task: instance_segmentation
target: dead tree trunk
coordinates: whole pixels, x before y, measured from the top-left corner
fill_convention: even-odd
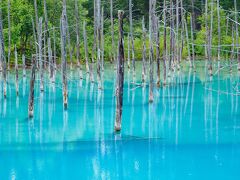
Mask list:
[[[113,0],[110,0],[110,12],[111,26],[111,36],[112,44],[111,57],[111,61],[115,63],[116,63],[116,55],[115,51],[116,52],[115,48],[114,33],[114,25],[113,10]]]
[[[189,37],[187,22],[185,18],[184,19],[185,28],[186,36],[186,40],[188,52],[188,57],[191,64],[191,69],[193,66],[190,50]]]
[[[2,17],[0,13],[0,59],[2,67],[1,67],[3,71],[3,75],[4,83],[3,92],[5,99],[7,95],[7,64],[5,54],[4,43],[3,30]]]
[[[11,22],[10,18],[11,14],[10,16],[11,7],[11,3],[10,0],[8,0],[8,71],[10,69],[10,65],[11,51]]]
[[[19,93],[18,78],[19,80],[18,67],[18,56],[16,46],[15,44],[15,83],[16,93],[17,97]]]
[[[130,62],[131,56],[130,43],[131,39],[130,41],[130,33],[128,33],[128,68],[130,71]]]
[[[117,105],[116,110],[115,130],[116,131],[120,131],[121,129],[122,115],[123,97],[124,76],[124,52],[123,37],[124,39],[123,30],[123,16],[124,12],[122,11],[118,11],[119,27],[119,33],[118,51],[118,56],[117,75],[117,80],[118,78],[117,85],[116,104]]]
[[[84,20],[83,25],[83,30],[84,46],[85,54],[86,70],[88,74],[89,72],[90,76],[90,81],[93,82],[94,82],[93,66],[93,63],[90,63],[89,65],[89,59],[88,44],[87,38],[86,27],[86,23]]]
[[[132,0],[129,0],[129,16],[130,32],[131,44],[132,60],[132,65],[133,77],[133,81],[135,81],[135,54],[134,50],[135,52],[134,45],[134,41],[133,30],[133,26],[132,11]]]
[[[231,50],[230,63],[230,73],[232,73],[232,66],[234,57],[234,53],[236,52],[234,52],[235,46],[234,47],[235,42],[234,31],[234,25],[232,25],[232,45]]]
[[[155,21],[156,25],[156,52],[157,68],[157,86],[160,87],[160,39],[159,24],[159,20],[160,19],[156,18],[156,23]]]
[[[239,27],[238,22],[238,15],[237,6],[237,2],[238,1],[234,0],[235,13],[235,17],[236,31],[236,46],[237,50],[236,48],[237,53],[236,51],[237,55],[238,65],[238,69],[240,72],[240,61],[239,46],[239,36],[238,25]]]
[[[38,20],[39,22],[38,13],[37,0],[34,0],[34,4],[35,16],[35,20],[36,26],[37,28],[39,24]],[[36,30],[38,31],[38,29]],[[36,33],[38,34],[38,32]]]
[[[144,17],[143,15],[142,24],[142,35],[143,47],[142,62],[142,83],[145,83],[146,79],[146,33],[145,22]]]
[[[101,56],[101,66],[103,72],[104,70],[104,50],[105,52],[104,45],[104,7],[102,6],[101,21],[101,53],[102,51]]]
[[[184,45],[184,19],[183,4],[183,0],[180,0],[181,12],[181,46],[179,54],[180,58],[179,57],[179,62],[182,60],[183,56],[182,57]],[[180,65],[179,63],[179,67],[180,69]]]
[[[177,66],[178,71],[180,68],[180,53],[179,49],[180,51],[179,40],[179,0],[176,0],[176,34],[175,32],[176,38],[176,52],[177,56],[176,54]]]
[[[220,61],[221,57],[221,22],[220,11],[220,7],[219,0],[217,0],[217,9],[218,23],[218,61]]]
[[[194,70],[195,66],[195,51],[194,38],[194,34],[193,30],[194,32],[193,25],[193,19],[194,21],[192,14],[190,16],[191,30],[191,34],[192,48],[192,61],[191,59],[192,63],[192,67]]]
[[[65,109],[67,109],[68,103],[68,97],[67,80],[67,62],[66,57],[67,59],[66,50],[66,45],[67,27],[67,22],[66,11],[66,7],[67,6],[63,5],[63,11],[61,19],[61,47],[62,65],[62,74],[63,92],[63,104]]]
[[[46,69],[47,65],[47,40],[49,36],[48,29],[48,20],[47,11],[47,7],[46,0],[44,0],[44,65],[46,66],[44,66]],[[49,59],[48,62],[49,64]]]
[[[153,60],[154,56],[154,50],[153,45],[154,33],[153,35],[155,28],[154,28],[155,10],[156,0],[150,0],[149,5],[149,44],[150,48],[149,55],[149,63],[150,61],[149,68],[149,102],[152,103],[154,99],[153,94],[153,86],[154,79],[153,81],[154,64]]]
[[[40,91],[43,92],[44,90],[44,64],[42,58],[42,18],[39,19],[38,30],[38,48],[39,52],[38,55],[40,70]]]
[[[51,82],[55,82],[54,75],[54,62],[52,52],[51,44],[51,40],[52,39],[48,38],[48,52],[49,66],[50,78]]]
[[[22,63],[23,73],[23,77],[26,77],[26,59],[24,53],[22,56]]]
[[[38,47],[37,43],[38,45],[37,40],[36,32],[35,25],[32,17],[32,21],[33,33],[34,40],[35,48],[35,56],[37,56],[38,52],[38,48],[37,45]],[[38,27],[38,26],[37,25],[37,27]],[[37,64],[37,63],[36,62],[36,64]]]
[[[79,15],[78,4],[78,0],[75,0],[75,10],[76,26],[76,54],[77,62],[79,70],[80,78],[80,79],[84,78],[82,76],[82,69],[80,59],[80,37],[79,24],[80,26],[79,19]]]
[[[209,45],[208,46],[208,59],[210,63],[209,69],[209,73],[211,77],[213,75],[212,72],[212,60],[213,62],[212,57],[212,41],[213,25],[213,0],[211,2],[211,8],[210,23],[210,28],[208,38]]]
[[[55,72],[55,71],[57,67],[57,63],[56,50],[56,38],[55,31],[55,27],[53,27],[53,47],[54,45],[53,49],[54,51],[53,56],[54,68],[54,72],[53,76],[54,76],[53,78],[55,82]]]
[[[206,41],[205,46],[205,58],[209,60],[208,57],[208,37],[209,33],[208,20],[208,0],[206,0],[205,5],[205,24],[206,34],[206,38],[205,43]],[[208,62],[209,64],[209,61]]]
[[[166,77],[167,71],[166,73],[167,67],[166,68],[167,64],[166,66],[167,60],[167,36],[166,21],[166,14],[167,10],[166,5],[166,0],[164,0],[164,8],[163,13],[164,29],[164,33],[163,37],[164,35],[163,46],[163,57],[164,65],[163,63],[164,67],[164,71],[163,75],[164,79],[163,85],[165,86],[166,84]]]
[[[28,114],[29,118],[32,118],[34,115],[34,89],[35,79],[36,63],[36,58],[34,57],[32,57],[32,67],[31,72],[30,87],[29,93],[28,108]]]

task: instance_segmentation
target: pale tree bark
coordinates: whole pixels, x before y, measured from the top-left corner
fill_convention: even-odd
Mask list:
[[[163,16],[164,28],[164,32],[163,37],[164,35],[163,46],[163,57],[164,65],[163,63],[164,67],[163,65],[164,69],[163,78],[164,78],[163,83],[164,87],[166,84],[166,79],[167,71],[166,73],[167,69],[166,65],[167,63],[167,34],[166,19],[166,14],[167,10],[166,5],[166,0],[164,0]]]
[[[220,11],[220,7],[219,0],[217,0],[217,9],[218,23],[218,61],[220,61],[221,57],[221,20]]]
[[[15,82],[16,94],[18,97],[19,93],[19,85],[18,81],[19,77],[18,68],[18,57],[16,45],[15,46]]]
[[[194,32],[193,25],[194,23],[193,22],[194,18],[193,20],[193,16],[191,13],[190,17],[191,29],[191,34],[192,48],[192,61],[191,59],[192,63],[192,68],[195,69],[195,51],[194,38],[194,34],[193,30]]]
[[[176,34],[175,32],[176,38],[176,52],[177,56],[176,54],[177,62],[177,68],[179,71],[180,67],[180,53],[179,38],[179,0],[176,0]]]
[[[111,57],[111,61],[115,63],[116,63],[116,52],[115,48],[114,35],[114,25],[113,10],[113,0],[110,0],[110,13],[111,27],[111,34],[112,46]]]
[[[29,118],[32,118],[34,115],[34,88],[35,80],[36,64],[36,58],[34,57],[32,57],[32,67],[31,71],[30,86],[29,94],[28,105],[28,114]]]
[[[232,29],[232,45],[231,49],[230,64],[230,73],[232,73],[232,67],[235,51],[234,53],[235,46],[235,42],[234,29],[235,29],[233,24]]]
[[[24,53],[22,56],[22,63],[23,73],[23,77],[26,77],[26,59]]]
[[[6,98],[7,94],[7,65],[5,53],[4,46],[5,48],[4,44],[3,29],[2,18],[1,9],[0,12],[0,60],[1,66],[0,68],[2,68],[3,74],[3,79],[4,81],[3,86],[3,90],[4,98]]]
[[[208,37],[209,33],[208,20],[208,0],[206,0],[205,5],[205,24],[206,34],[206,38],[205,43],[206,41],[205,46],[205,58],[208,59]],[[209,64],[209,61],[208,62]]]
[[[132,5],[132,0],[129,0],[129,16],[130,32],[131,45],[132,59],[132,63],[133,79],[133,83],[135,80],[135,52],[134,43],[133,28],[133,24],[132,13],[132,9],[133,3]]]
[[[234,0],[235,15],[235,19],[236,29],[236,49],[238,64],[238,69],[240,72],[240,62],[239,47],[239,38],[238,23],[238,15],[237,6],[237,2],[238,1]]]
[[[149,3],[149,44],[150,48],[149,55],[149,63],[150,61],[149,68],[149,102],[152,103],[154,99],[153,92],[154,82],[153,78],[154,66],[153,57],[154,59],[154,51],[153,42],[155,29],[154,26],[155,14],[156,0],[150,0]]]
[[[45,66],[44,66],[46,69],[47,65],[47,40],[49,36],[48,29],[48,20],[47,11],[47,7],[46,0],[44,0],[44,62]]]
[[[43,68],[44,64],[42,58],[42,18],[39,19],[38,30],[38,52],[39,50],[38,55],[38,57],[40,73],[40,91],[43,92],[44,90],[44,66]]]
[[[105,52],[104,45],[104,39],[105,41],[104,36],[104,8],[102,5],[102,9],[101,13],[102,11],[101,16],[101,53],[102,51],[101,56],[101,67],[104,72],[104,50]]]
[[[159,24],[159,19],[157,18],[155,18],[156,22],[155,21],[156,27],[156,33],[155,31],[156,35],[156,53],[157,69],[157,86],[160,87],[160,39]]]
[[[212,57],[212,42],[213,26],[213,0],[211,2],[211,7],[210,22],[210,28],[208,38],[209,45],[208,46],[208,59],[210,63],[209,68],[209,72],[210,76],[214,75],[212,73],[213,68],[212,70],[212,60],[213,62]]]
[[[118,11],[119,27],[119,32],[118,53],[117,77],[117,85],[116,104],[116,114],[115,127],[115,131],[120,131],[121,129],[122,115],[123,97],[124,76],[124,52],[123,37],[124,39],[123,30],[123,16],[124,12],[122,11]]]
[[[142,36],[143,46],[142,51],[143,49],[142,58],[142,83],[145,83],[146,79],[146,33],[145,22],[144,17],[143,15],[142,24]]]
[[[82,73],[82,69],[80,59],[80,33],[79,28],[80,24],[79,15],[78,4],[78,0],[75,0],[75,10],[76,26],[76,54],[77,62],[79,70],[80,79],[84,78],[83,77]]]
[[[10,66],[11,52],[11,21],[10,16],[11,18],[11,12],[10,14],[11,10],[11,0],[8,0],[8,70],[10,70]]]
[[[32,17],[32,21],[33,33],[34,40],[35,50],[35,56],[37,56],[38,52],[38,44],[37,46],[38,42],[37,44],[37,38],[35,24],[33,20],[33,19]],[[37,27],[38,27],[38,26],[37,25]],[[37,65],[37,62],[36,63]]]
[[[67,60],[66,47],[67,25],[66,9],[66,5],[65,0],[64,1],[63,6],[63,10],[61,20],[61,48],[62,66],[62,77],[63,95],[63,104],[65,109],[67,109],[68,103],[68,94],[67,77]]]

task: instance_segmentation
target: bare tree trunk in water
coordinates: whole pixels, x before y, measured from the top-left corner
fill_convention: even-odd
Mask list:
[[[67,6],[63,5],[63,11],[61,19],[61,47],[62,65],[62,72],[63,90],[63,104],[65,109],[67,109],[68,103],[68,97],[67,80],[67,63],[66,56],[67,58],[66,51],[66,45],[67,27],[67,22],[66,11],[66,7]]]
[[[35,25],[32,17],[32,21],[33,33],[34,38],[35,50],[35,57],[37,57],[38,53],[38,45],[36,31]],[[37,26],[38,28],[38,25]],[[36,64],[37,64],[37,63],[36,62]]]
[[[32,68],[31,72],[30,87],[29,93],[28,108],[28,114],[29,118],[32,118],[34,115],[34,89],[35,79],[36,63],[36,58],[34,57],[32,57]]]
[[[236,31],[236,43],[237,53],[238,67],[239,72],[240,70],[240,62],[239,47],[239,36],[238,25],[239,27],[238,22],[238,15],[237,6],[237,2],[238,1],[234,0],[235,13],[235,17]]]
[[[220,7],[219,0],[217,0],[217,9],[218,23],[218,61],[220,61],[221,57],[221,22],[220,11]]]
[[[159,19],[157,18],[155,18],[156,20],[155,24],[156,22],[156,52],[157,68],[157,86],[160,87],[160,39],[159,24]]]
[[[213,0],[211,2],[211,16],[210,20],[211,18],[210,25],[210,29],[208,37],[209,37],[208,42],[209,42],[208,51],[208,56],[210,64],[209,68],[209,72],[210,76],[214,75],[212,73],[212,63],[213,59],[212,54],[212,41],[213,25]]]
[[[232,67],[235,51],[234,53],[235,45],[234,47],[235,43],[234,30],[234,28],[235,30],[234,25],[232,25],[232,45],[231,49],[230,64],[230,73],[232,73]]]
[[[104,9],[102,5],[101,21],[101,53],[102,51],[101,56],[101,66],[103,72],[104,70],[104,50],[105,52],[104,45]]]
[[[80,26],[79,19],[79,15],[78,4],[78,0],[75,0],[75,10],[76,26],[76,53],[77,63],[79,70],[80,79],[84,78],[82,76],[82,71],[80,59],[80,37],[79,24]]]
[[[133,26],[132,11],[132,5],[133,7],[132,2],[132,0],[129,0],[129,15],[130,31],[131,46],[132,56],[132,64],[133,78],[133,82],[135,82],[135,54],[134,41],[133,30]]]
[[[4,44],[3,29],[2,18],[1,9],[0,12],[0,59],[1,63],[0,61],[2,67],[1,66],[0,69],[1,67],[3,71],[3,76],[4,82],[3,87],[4,85],[3,90],[4,98],[6,98],[7,94],[7,64],[6,60],[4,46],[5,48]]]
[[[192,13],[190,17],[191,29],[191,34],[192,48],[192,68],[195,69],[195,48],[194,45],[195,47],[194,42],[194,34],[193,30],[194,32],[193,25],[193,18]]]
[[[142,36],[143,46],[142,61],[142,83],[145,83],[146,79],[146,35],[145,22],[144,17],[143,15],[142,24]]]
[[[11,22],[10,18],[11,14],[10,16],[11,7],[11,3],[10,0],[8,0],[8,70],[10,70],[10,65],[11,51]]]
[[[119,27],[119,34],[118,51],[118,59],[117,74],[118,78],[117,85],[116,104],[117,106],[116,111],[115,130],[115,131],[119,131],[121,130],[122,114],[123,96],[124,75],[124,52],[123,37],[124,39],[123,30],[123,16],[124,12],[122,11],[118,11]]]
[[[208,0],[206,0],[205,5],[205,24],[206,34],[206,38],[205,43],[206,41],[205,46],[205,58],[209,60],[208,57],[208,37],[209,33],[208,30],[209,32],[208,21]],[[209,64],[209,61],[208,62]]]
[[[22,56],[22,61],[23,73],[23,77],[26,77],[26,59],[24,53]]]
[[[113,11],[113,0],[110,0],[110,12],[111,26],[111,34],[112,46],[111,57],[111,61],[115,63],[116,63],[116,55],[115,51],[116,52],[115,48],[114,37],[114,26]]]
[[[164,68],[164,72],[163,77],[164,75],[164,80],[163,84],[165,87],[166,83],[166,77],[167,71],[166,73],[167,67],[166,68],[167,58],[167,36],[166,21],[166,10],[167,12],[166,4],[166,0],[164,0],[164,8],[163,13],[164,29],[164,39],[163,44],[164,42],[163,49],[163,54]]]
[[[43,68],[44,64],[42,58],[42,18],[39,19],[38,30],[38,48],[39,52],[38,55],[40,70],[40,91],[43,92],[44,90],[44,66]]]
[[[153,59],[154,55],[154,51],[153,44],[154,34],[153,34],[155,29],[154,26],[155,13],[156,1],[154,0],[150,0],[149,9],[149,46],[150,44],[149,59],[150,64],[149,71],[149,102],[152,103],[154,99],[153,94],[153,81],[154,64]]]
[[[16,46],[15,44],[15,83],[16,93],[17,97],[19,93],[18,78],[19,80],[18,67],[18,56]]]

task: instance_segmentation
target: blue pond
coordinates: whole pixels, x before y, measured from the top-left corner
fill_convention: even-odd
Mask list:
[[[182,180],[193,179],[201,180],[207,179],[240,180],[240,77],[236,70],[230,75],[227,62],[221,62],[222,68],[217,72],[217,63],[214,68],[214,75],[211,79],[207,74],[205,63],[198,61],[196,65],[196,73],[189,71],[188,64],[184,64],[184,68],[179,72],[172,72],[168,79],[167,87],[154,88],[154,100],[153,104],[148,104],[148,85],[141,87],[131,83],[132,79],[131,74],[126,70],[125,75],[123,116],[121,133],[114,134],[115,108],[115,76],[113,65],[106,64],[104,74],[104,89],[99,91],[96,84],[91,84],[88,79],[79,80],[77,70],[68,71],[69,77],[68,85],[69,95],[68,111],[63,108],[61,84],[61,74],[57,74],[56,84],[49,83],[47,73],[44,93],[39,92],[39,74],[37,78],[35,96],[35,110],[33,119],[28,119],[28,99],[30,70],[27,75],[24,79],[20,73],[19,88],[19,97],[16,98],[14,72],[9,72],[7,99],[3,99],[3,83],[1,78],[0,89],[0,179],[83,179],[178,179]],[[140,83],[141,69],[140,62],[137,66],[137,83]]]

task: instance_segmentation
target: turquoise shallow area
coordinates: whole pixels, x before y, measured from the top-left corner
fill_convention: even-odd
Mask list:
[[[19,97],[16,97],[14,79],[14,72],[10,72],[9,76],[7,97],[6,101],[2,95],[3,83],[1,78],[0,85],[0,179],[113,179],[178,179],[182,180],[191,179],[214,179],[233,180],[240,179],[240,76],[235,70],[230,75],[229,68],[226,62],[221,62],[221,68],[218,72],[216,63],[214,67],[214,75],[212,79],[207,75],[204,62],[198,61],[196,65],[196,73],[189,71],[188,63],[183,64],[184,68],[179,72],[172,72],[168,79],[168,86],[154,89],[154,104],[148,104],[148,84],[144,87],[139,86],[141,75],[141,64],[137,63],[137,71],[136,84],[131,83],[132,79],[131,74],[126,70],[125,75],[122,131],[118,134],[114,134],[115,106],[115,78],[114,67],[108,63],[105,67],[104,76],[104,90],[99,91],[96,84],[91,84],[87,79],[79,80],[77,70],[69,71],[68,75],[69,103],[68,110],[63,110],[61,83],[61,74],[57,74],[56,84],[49,83],[47,73],[44,93],[40,93],[38,75],[36,85],[34,118],[29,120],[27,114],[30,70],[27,74],[27,78],[23,78],[20,73],[19,86]]]

